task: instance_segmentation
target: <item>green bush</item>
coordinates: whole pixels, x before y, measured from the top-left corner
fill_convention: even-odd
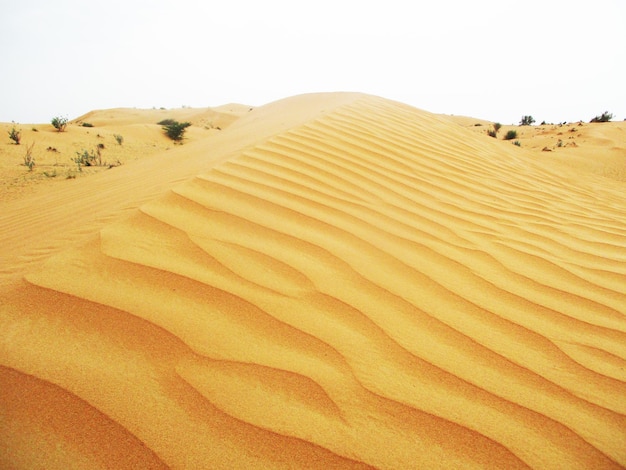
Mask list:
[[[82,128],[83,127],[91,128],[94,127],[93,124],[87,122],[83,122],[82,124]]]
[[[504,138],[506,140],[512,140],[517,138],[518,136],[517,131],[515,130],[509,130],[506,134]]]
[[[533,117],[529,115],[522,116],[522,119],[520,120],[520,124],[521,126],[525,126],[532,125],[535,121]]]
[[[177,122],[173,119],[168,118],[160,121],[157,123],[158,125],[165,126],[173,124]]]
[[[14,141],[16,145],[19,145],[21,141],[21,130],[17,130],[14,124],[12,128],[12,129],[8,132],[10,139]]]
[[[192,124],[188,122],[184,122],[172,121],[170,124],[163,125],[163,129],[168,137],[177,142],[182,140],[187,127],[188,127]]]
[[[602,115],[598,116],[596,116],[589,122],[607,122],[611,121],[612,118],[613,120],[613,114],[608,112],[609,111],[605,111]]]
[[[124,140],[123,136],[122,135],[114,134],[114,137],[116,141],[119,145],[122,145]]]
[[[55,129],[59,132],[63,132],[65,129],[67,125],[68,121],[67,117],[55,116],[51,121],[51,123]]]

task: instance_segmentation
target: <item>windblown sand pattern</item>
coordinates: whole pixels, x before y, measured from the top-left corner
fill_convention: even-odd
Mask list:
[[[46,468],[84,461],[93,467],[210,468],[535,468],[539,469],[616,468],[626,465],[626,202],[623,183],[574,175],[561,167],[547,169],[521,149],[472,134],[440,117],[387,100],[361,95],[298,97],[257,110],[275,125],[231,148],[229,158],[100,230],[88,243],[56,254],[8,294],[3,308],[0,381],[24,393],[3,393],[5,460],[18,468],[46,458],[28,454],[35,447],[51,453]],[[281,114],[281,105],[296,109],[316,99],[323,104],[312,116]],[[255,112],[223,132],[233,136],[255,126]],[[31,410],[41,408],[51,415],[43,426]]]

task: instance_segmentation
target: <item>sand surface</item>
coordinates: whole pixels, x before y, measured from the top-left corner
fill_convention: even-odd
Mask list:
[[[153,121],[167,111],[108,110],[83,116],[61,135],[41,126],[24,138],[55,139],[64,158],[83,145],[105,139],[107,155],[124,160],[122,165],[67,179],[31,177],[6,177],[0,208],[0,468],[385,468],[603,469],[626,467],[626,188],[623,176],[625,123],[521,128],[521,148],[488,136],[469,119],[435,115],[396,102],[360,94],[339,93],[296,96],[252,110],[236,105],[172,116],[193,121],[185,144],[173,147]],[[2,146],[3,168],[30,174],[19,162],[21,146]],[[557,145],[559,132],[579,135],[576,146]],[[118,149],[110,136],[123,132],[126,140]]]

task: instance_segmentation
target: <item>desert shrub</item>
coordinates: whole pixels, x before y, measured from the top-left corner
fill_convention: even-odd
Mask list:
[[[521,147],[521,142],[518,140],[516,140],[512,143],[515,145],[519,147]]]
[[[19,145],[21,141],[21,130],[17,130],[14,124],[12,128],[8,133],[10,138],[10,139],[14,141],[16,145]]]
[[[506,140],[512,140],[517,138],[518,136],[517,131],[515,130],[509,130],[506,134],[504,138]]]
[[[80,152],[76,152],[76,157],[72,160],[77,164],[79,171],[82,171],[82,166],[91,166],[95,164],[96,156],[94,151],[89,151],[84,149]]]
[[[32,171],[35,164],[35,161],[33,155],[31,154],[35,144],[34,142],[29,146],[27,146],[26,151],[26,153],[24,157],[24,163],[29,169],[29,171]]]
[[[524,115],[520,121],[520,125],[522,126],[526,126],[531,125],[535,122],[535,120],[532,116],[528,115]]]
[[[63,132],[65,129],[67,125],[68,121],[67,117],[55,116],[51,121],[51,123],[55,129],[59,132]]]
[[[186,128],[192,124],[188,122],[182,122],[174,121],[169,124],[163,126],[163,129],[168,137],[175,141],[180,141],[183,139]]]
[[[169,119],[164,119],[158,122],[157,124],[162,126],[166,126],[171,125],[177,122],[173,119],[167,118]]]
[[[83,122],[82,124],[82,128],[83,127],[91,128],[94,127],[93,124],[87,122]]]
[[[119,145],[122,145],[124,140],[123,136],[122,135],[114,134],[114,137],[116,141]]]
[[[605,111],[602,115],[598,116],[596,116],[589,122],[607,122],[611,121],[612,118],[613,120],[613,114],[608,112],[609,111]]]
[[[502,126],[500,123],[497,122],[493,124],[493,128],[492,130],[488,130],[487,132],[490,137],[492,137],[496,138],[498,132]]]
[[[102,160],[101,151],[103,147],[98,146],[95,151],[93,150],[89,151],[84,149],[80,152],[76,152],[76,156],[73,160],[78,166],[79,171],[82,171],[82,166],[102,166]]]

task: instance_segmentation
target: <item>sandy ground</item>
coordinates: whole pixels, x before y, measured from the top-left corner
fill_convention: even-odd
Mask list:
[[[498,140],[485,135],[490,123],[460,117],[436,115],[381,98],[345,93],[297,96],[252,110],[239,104],[204,110],[106,110],[83,115],[60,134],[47,125],[23,126],[23,144],[0,143],[3,176],[0,209],[0,467],[5,468],[508,468],[618,468],[626,466],[626,219],[624,123],[547,125],[518,128],[520,148],[501,138],[511,126],[501,128]],[[101,142],[105,158],[122,164],[79,172],[70,162],[75,152]],[[172,145],[154,121],[167,117],[193,122],[184,145]],[[33,172],[21,165],[25,145],[37,139]]]

